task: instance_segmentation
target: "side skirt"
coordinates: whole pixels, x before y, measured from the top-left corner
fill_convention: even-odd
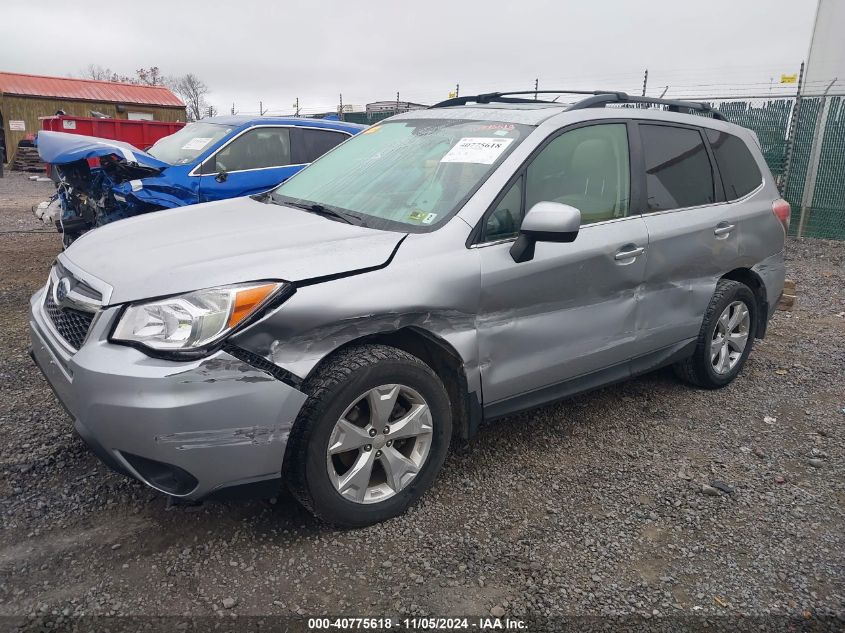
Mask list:
[[[628,379],[673,364],[694,354],[696,339],[691,339],[621,363],[558,383],[491,403],[483,407],[484,421],[491,420],[554,403],[581,393]]]

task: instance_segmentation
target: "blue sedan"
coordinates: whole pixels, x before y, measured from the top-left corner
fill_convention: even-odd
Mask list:
[[[37,143],[42,160],[55,166],[58,179],[57,203],[61,209],[54,221],[68,243],[87,230],[120,219],[153,211],[259,193],[274,187],[326,152],[366,127],[334,120],[270,117],[223,116],[205,119],[188,125],[176,133],[160,140],[145,152],[123,142],[43,130],[38,134]]]

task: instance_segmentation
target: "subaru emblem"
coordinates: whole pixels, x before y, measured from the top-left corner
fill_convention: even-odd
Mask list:
[[[71,288],[71,281],[68,277],[63,277],[54,285],[54,300],[57,305],[62,305],[70,292]]]

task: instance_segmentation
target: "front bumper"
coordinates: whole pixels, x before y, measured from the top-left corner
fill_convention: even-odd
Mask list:
[[[243,486],[279,479],[288,434],[306,397],[303,393],[260,370],[222,351],[200,360],[176,362],[151,358],[134,348],[111,344],[106,338],[119,309],[106,307],[96,316],[83,345],[75,353],[55,334],[43,309],[44,288],[31,298],[30,324],[33,358],[74,421],[75,428],[96,454],[111,467],[168,494],[193,501],[235,486]]]

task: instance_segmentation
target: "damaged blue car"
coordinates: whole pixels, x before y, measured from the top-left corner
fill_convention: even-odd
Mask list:
[[[50,207],[42,207],[42,220],[55,223],[67,245],[87,230],[121,219],[154,211],[260,193],[281,183],[318,157],[367,127],[335,120],[270,117],[223,116],[205,119],[188,125],[176,133],[161,139],[145,152],[119,141],[65,133],[41,131],[36,140],[42,161],[52,165],[58,193]]]

